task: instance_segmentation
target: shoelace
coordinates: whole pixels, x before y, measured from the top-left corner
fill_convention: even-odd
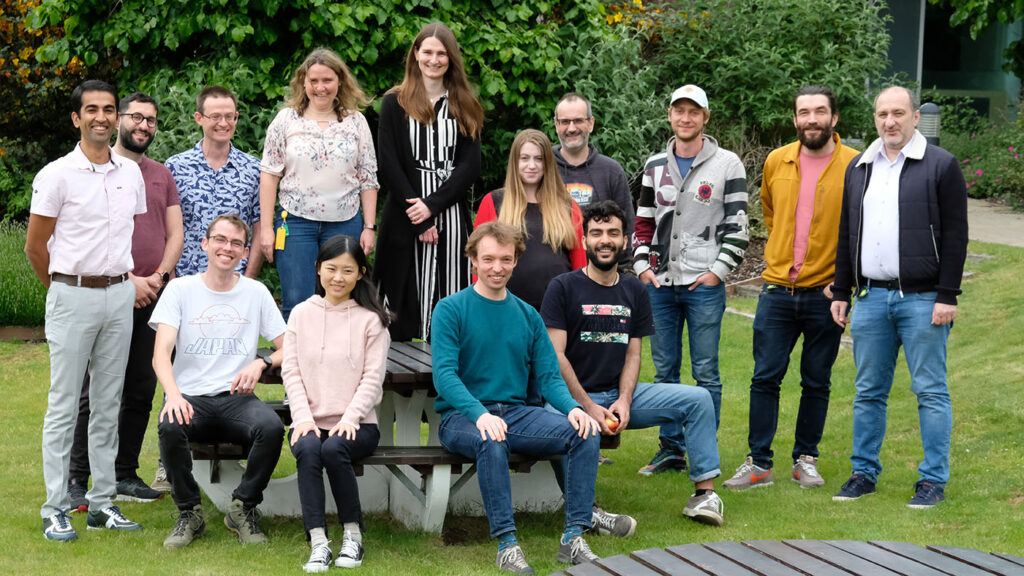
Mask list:
[[[576,537],[570,545],[570,558],[574,560],[579,557],[589,560],[597,557],[592,552],[587,542],[581,537]]]
[[[741,466],[736,469],[736,473],[744,475],[752,471],[754,466],[752,459],[748,458]]]
[[[71,527],[70,517],[66,514],[61,512],[54,515],[55,517],[55,523],[59,531],[64,531],[69,530]]]
[[[244,511],[245,513],[245,521],[251,534],[260,534],[261,532],[259,525],[259,521],[261,517],[261,514],[255,506]]]
[[[331,553],[328,540],[328,543],[314,548],[308,562],[310,564],[329,564],[331,557]]]
[[[101,511],[119,522],[130,523],[130,521],[124,516],[116,505],[112,505]]]
[[[358,558],[359,550],[359,544],[353,539],[346,535],[343,540],[339,556],[345,557],[349,557],[354,559]]]
[[[509,565],[517,569],[521,570],[529,568],[522,550],[519,546],[512,546],[503,551],[500,563],[503,565]]]
[[[180,536],[184,535],[193,518],[198,515],[193,511],[182,511],[177,514],[176,522],[172,530],[172,535]]]
[[[819,476],[815,466],[809,462],[801,461],[801,465],[800,468],[803,473],[809,476],[814,477]]]
[[[610,530],[614,529],[616,521],[614,516],[599,508],[594,508],[593,519],[600,527]]]

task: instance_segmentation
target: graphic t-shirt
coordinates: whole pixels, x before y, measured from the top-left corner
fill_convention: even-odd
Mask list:
[[[590,279],[581,269],[557,276],[550,283],[541,306],[541,315],[546,326],[567,331],[566,355],[582,387],[588,392],[598,392],[617,388],[630,339],[653,335],[654,329],[648,292],[636,276],[620,275],[618,285],[604,286]]]
[[[241,276],[235,286],[228,292],[216,292],[207,287],[200,274],[174,279],[167,285],[150,318],[149,325],[155,330],[160,323],[177,329],[176,353],[173,365],[176,383],[182,395],[212,395],[230,391],[232,381],[240,370],[255,359],[260,335],[270,341],[284,334],[286,325],[268,289],[261,282]]]

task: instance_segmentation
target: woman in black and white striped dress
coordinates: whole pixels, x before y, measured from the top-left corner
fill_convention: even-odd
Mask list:
[[[480,133],[483,122],[483,108],[473,95],[466,77],[457,43],[450,29],[439,23],[431,23],[420,31],[408,53],[404,80],[382,99],[378,135],[379,177],[388,194],[382,217],[375,262],[376,279],[383,293],[386,305],[396,317],[390,327],[392,340],[429,339],[431,313],[437,301],[466,287],[470,282],[469,263],[464,254],[465,243],[472,228],[468,200],[469,191],[480,173]]]

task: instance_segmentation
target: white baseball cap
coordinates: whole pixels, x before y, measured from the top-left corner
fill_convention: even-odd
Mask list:
[[[693,84],[680,87],[673,92],[671,97],[670,106],[675,104],[678,100],[685,99],[691,100],[705,110],[709,110],[708,100],[704,90]]]

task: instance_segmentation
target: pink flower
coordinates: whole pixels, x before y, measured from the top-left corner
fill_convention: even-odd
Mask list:
[[[970,188],[971,184],[970,183],[966,183],[965,188]]]
[[[1002,179],[1000,178],[996,178],[995,180],[997,183],[1001,182]]]
[[[1018,159],[1019,155],[1020,154],[1015,153],[1014,155],[1014,159]]]
[[[969,184],[974,185],[976,184],[976,181],[973,181]]]
[[[983,175],[983,171],[980,169],[976,170],[976,176],[981,176]]]
[[[998,150],[998,146],[994,146],[993,148],[994,150]]]
[[[1014,151],[1014,147],[1013,146],[1009,146],[1008,149],[1008,151],[1012,152]]]
[[[971,159],[970,158],[966,158],[962,161],[965,163],[969,163]]]

